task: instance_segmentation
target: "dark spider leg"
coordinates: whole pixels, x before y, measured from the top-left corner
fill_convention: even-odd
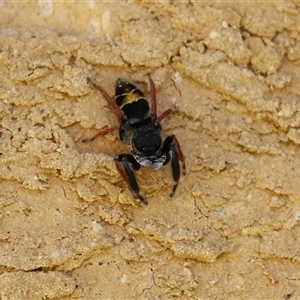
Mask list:
[[[156,105],[156,96],[155,85],[151,78],[150,73],[147,75],[149,76],[150,86],[151,102],[151,114],[155,116],[156,117],[157,106]]]
[[[162,152],[167,154],[167,159],[164,164],[168,163],[170,159],[171,160],[172,170],[172,174],[174,182],[175,182],[173,186],[172,191],[170,194],[170,197],[173,197],[177,188],[180,177],[180,167],[179,160],[182,164],[183,173],[184,175],[186,174],[184,157],[182,151],[181,151],[179,143],[175,136],[176,135],[170,135],[165,139]]]
[[[111,133],[119,129],[119,126],[115,126],[111,128],[109,128],[107,129],[99,132],[94,136],[91,138],[83,139],[82,142],[84,143],[93,141],[100,136],[107,135],[105,134]]]
[[[186,175],[186,168],[185,163],[184,156],[181,150],[179,142],[175,136],[174,134],[173,137],[173,142],[174,144],[179,157],[180,162],[181,160],[182,166],[182,171],[183,175]]]
[[[125,144],[126,144],[130,145],[131,143],[130,135],[133,129],[127,126],[126,127],[126,122],[124,122],[123,119],[119,128],[119,137],[121,141]]]
[[[124,117],[124,113],[123,111],[116,103],[107,93],[102,87],[92,82],[91,79],[88,78],[88,81],[91,82],[95,89],[96,88],[102,95],[112,107],[115,111],[120,117]]]
[[[148,201],[141,196],[139,192],[139,187],[136,178],[134,174],[134,171],[139,169],[141,167],[131,154],[122,153],[115,157],[115,162],[116,166],[124,180],[126,181],[133,194],[135,198],[137,198],[147,205]]]

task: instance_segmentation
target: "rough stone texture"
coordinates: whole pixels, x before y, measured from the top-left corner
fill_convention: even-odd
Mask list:
[[[247,3],[236,2],[164,1],[104,2],[92,1],[72,2],[40,1],[26,2],[0,1],[0,227],[0,299],[169,299],[175,297],[186,299],[300,299],[299,221],[300,217],[300,88],[299,46],[300,42],[300,6],[296,1]],[[186,159],[187,175],[182,177],[174,198],[169,199],[172,183],[170,165],[156,171],[143,168],[136,173],[142,192],[149,202],[148,206],[135,200],[116,169],[113,156],[131,148],[121,143],[117,134],[109,134],[89,143],[83,143],[82,139],[91,137],[100,130],[118,125],[118,118],[106,101],[88,82],[89,77],[113,95],[115,77],[121,77],[136,83],[149,98],[149,71],[156,85],[159,115],[171,107],[175,112],[162,121],[164,137],[174,132],[180,142]]]

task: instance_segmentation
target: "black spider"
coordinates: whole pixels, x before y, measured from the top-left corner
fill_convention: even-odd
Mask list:
[[[169,197],[173,197],[177,187],[180,176],[180,165],[179,160],[182,164],[183,174],[185,174],[185,163],[183,154],[178,141],[174,135],[169,135],[162,143],[161,128],[160,122],[173,111],[170,109],[166,110],[159,118],[156,114],[156,99],[155,86],[149,75],[151,90],[151,110],[147,100],[142,92],[135,86],[131,83],[117,78],[116,82],[115,101],[110,97],[103,88],[96,84],[92,83],[95,88],[100,91],[102,95],[108,102],[119,116],[121,120],[121,124],[100,132],[90,139],[84,139],[83,142],[92,141],[101,136],[119,129],[119,135],[122,142],[131,145],[132,148],[131,153],[121,153],[115,157],[116,166],[122,176],[127,183],[132,192],[135,197],[140,199],[143,203],[148,204],[147,200],[141,196],[136,178],[134,172],[142,166],[149,167],[153,169],[157,169],[171,161],[174,184]]]

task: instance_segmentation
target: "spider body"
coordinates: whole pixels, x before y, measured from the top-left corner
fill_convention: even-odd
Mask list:
[[[151,89],[151,106],[142,92],[134,85],[117,77],[115,92],[115,99],[111,98],[102,87],[94,83],[92,84],[102,95],[120,117],[120,126],[116,126],[100,132],[90,139],[83,140],[83,142],[92,141],[98,137],[114,131],[118,129],[120,138],[122,142],[131,146],[131,153],[121,153],[115,157],[115,163],[117,168],[136,198],[140,199],[143,203],[148,204],[147,200],[140,194],[140,190],[134,172],[142,166],[156,170],[171,161],[174,184],[169,197],[173,196],[176,190],[180,176],[180,161],[182,165],[183,173],[185,175],[185,161],[178,141],[174,135],[169,135],[163,142],[162,137],[162,130],[160,122],[168,115],[172,112],[171,109],[166,110],[159,118],[156,114],[156,101],[155,86],[149,75]]]

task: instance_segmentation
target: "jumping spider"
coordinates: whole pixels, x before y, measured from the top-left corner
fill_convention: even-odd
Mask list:
[[[157,117],[156,110],[156,96],[154,84],[149,74],[151,93],[151,110],[147,100],[142,92],[135,86],[131,83],[118,78],[116,80],[115,97],[114,101],[102,87],[92,82],[93,86],[100,92],[119,116],[121,120],[121,124],[100,132],[90,139],[84,139],[83,142],[92,141],[101,136],[119,129],[119,135],[122,142],[132,146],[131,153],[121,153],[114,158],[116,166],[122,176],[131,190],[133,195],[144,203],[148,204],[147,200],[140,194],[140,190],[134,172],[142,166],[157,169],[171,161],[174,184],[169,197],[173,197],[179,182],[180,174],[180,161],[183,169],[182,173],[185,174],[185,163],[183,154],[178,141],[174,135],[170,135],[162,142],[161,126],[160,122],[173,111],[170,109],[166,110],[163,114]]]

